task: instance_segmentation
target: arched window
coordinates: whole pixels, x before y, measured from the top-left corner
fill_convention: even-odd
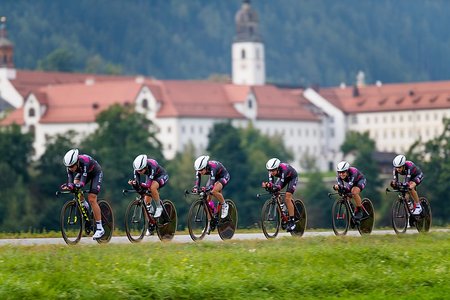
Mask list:
[[[249,100],[248,103],[248,108],[251,109],[252,109],[253,105],[253,104],[252,100]]]
[[[30,117],[34,117],[35,115],[35,109],[34,108],[30,108],[28,112],[28,116]]]

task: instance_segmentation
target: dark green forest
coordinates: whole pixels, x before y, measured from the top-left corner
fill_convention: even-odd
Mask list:
[[[17,68],[134,75],[139,74],[164,79],[204,79],[231,73],[231,45],[235,32],[234,16],[241,6],[242,0],[93,0],[72,0],[66,1],[44,0],[2,0],[0,8],[0,14],[7,17],[8,38],[15,44],[15,63]],[[450,79],[450,72],[447,67],[450,63],[450,45],[448,37],[450,2],[445,0],[364,0],[282,0],[276,1],[252,0],[251,5],[258,13],[260,20],[260,31],[265,44],[267,78],[269,82],[293,85],[304,85],[337,86],[342,82],[353,84],[358,70],[364,70],[368,84],[378,80],[385,82],[400,82],[446,80]]]

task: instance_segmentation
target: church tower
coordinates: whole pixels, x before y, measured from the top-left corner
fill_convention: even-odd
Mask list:
[[[264,46],[259,31],[259,19],[257,14],[251,7],[250,0],[243,0],[241,8],[236,14],[235,18],[236,26],[236,33],[232,47],[232,83],[238,85],[265,85],[265,61]]]
[[[0,18],[0,76],[3,75],[10,79],[15,79],[15,68],[13,60],[13,56],[14,48],[13,43],[7,39],[6,22],[6,17],[2,16]]]

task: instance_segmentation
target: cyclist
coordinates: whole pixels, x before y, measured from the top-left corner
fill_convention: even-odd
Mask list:
[[[128,181],[129,184],[135,187],[142,188],[146,189],[151,191],[151,195],[145,195],[144,201],[145,201],[147,209],[150,213],[154,213],[154,218],[160,217],[163,210],[162,203],[160,200],[159,189],[166,185],[169,179],[169,177],[166,171],[163,167],[159,165],[157,161],[153,159],[149,159],[146,154],[141,154],[136,157],[133,162],[134,174],[134,179]],[[155,203],[156,210],[154,210],[151,204],[152,197]],[[141,182],[141,175],[146,175],[145,182]]]
[[[420,168],[415,165],[412,161],[407,161],[405,156],[400,154],[395,157],[393,161],[393,167],[394,165],[393,174],[393,179],[390,184],[395,189],[396,189],[403,184],[408,186],[409,193],[410,193],[414,201],[413,211],[412,214],[415,215],[419,215],[422,211],[422,209],[419,198],[416,188],[422,181],[424,176]],[[399,183],[399,175],[404,175],[405,177],[403,183]]]
[[[296,189],[298,181],[298,173],[293,167],[286,163],[282,163],[278,158],[272,158],[267,161],[266,166],[267,171],[268,169],[269,182],[262,182],[262,187],[270,189],[274,192],[277,192],[281,190],[286,186],[285,200],[288,210],[289,216],[289,220],[286,228],[289,233],[294,230],[296,226],[295,223],[295,212],[292,197]],[[274,183],[275,177],[278,177],[277,181]]]
[[[226,203],[222,194],[222,190],[228,183],[230,179],[230,176],[227,170],[221,162],[217,161],[209,160],[210,157],[206,155],[202,155],[196,159],[194,163],[194,167],[196,171],[196,177],[195,184],[192,190],[193,193],[198,193],[200,188],[201,180],[201,175],[208,175],[210,176],[207,183],[205,187],[205,191],[211,191],[211,193],[220,203],[222,207],[221,212],[221,219],[227,217],[229,208],[228,204]],[[212,200],[211,199],[211,195],[208,196],[208,201]]]
[[[364,217],[365,211],[362,207],[362,202],[360,194],[365,187],[367,182],[365,177],[358,169],[354,167],[350,167],[350,164],[346,161],[340,161],[337,166],[337,175],[336,179],[338,184],[333,185],[333,190],[338,190],[345,193],[351,193],[356,205],[355,212],[355,218],[360,219]]]
[[[92,208],[96,225],[96,230],[93,236],[93,239],[99,239],[104,235],[105,231],[102,225],[101,218],[101,211],[97,201],[97,196],[100,191],[103,177],[102,169],[98,162],[88,155],[84,154],[80,154],[78,149],[70,149],[65,155],[63,160],[64,164],[67,168],[68,179],[67,183],[63,184],[61,187],[62,190],[68,190],[81,189],[90,181],[90,185],[88,195],[88,200]]]

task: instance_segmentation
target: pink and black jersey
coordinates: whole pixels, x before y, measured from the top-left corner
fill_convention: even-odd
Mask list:
[[[218,181],[222,183],[223,187],[225,187],[229,181],[230,180],[230,176],[227,170],[223,165],[223,164],[217,161],[209,161],[206,167],[206,175],[210,176],[208,181],[206,185],[208,187],[212,186]],[[201,180],[201,174],[197,170],[196,174],[195,187],[200,188]]]

